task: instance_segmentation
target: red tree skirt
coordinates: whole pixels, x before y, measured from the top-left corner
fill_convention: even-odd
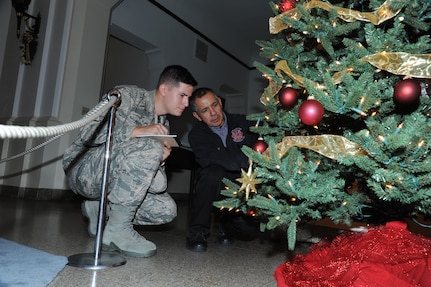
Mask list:
[[[431,240],[419,235],[413,234],[406,229],[407,225],[402,222],[389,222],[383,227],[372,229],[365,233],[355,233],[349,232],[339,235],[331,242],[321,242],[312,246],[308,254],[295,256],[292,260],[281,264],[276,270],[274,275],[277,281],[277,287],[332,287],[336,286],[371,287],[431,287]]]

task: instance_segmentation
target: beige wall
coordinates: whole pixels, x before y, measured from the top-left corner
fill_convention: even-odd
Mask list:
[[[94,107],[99,101],[111,9],[119,0],[94,0],[90,1],[76,0],[52,0],[50,1],[32,1],[36,4],[29,9],[30,15],[39,12],[43,15],[38,47],[34,62],[29,66],[19,64],[19,55],[17,39],[11,36],[15,34],[16,20],[10,6],[3,7],[13,16],[0,19],[0,26],[9,28],[0,30],[2,39],[8,39],[6,46],[0,56],[2,72],[0,82],[0,88],[8,91],[6,106],[12,107],[0,115],[2,122],[11,125],[49,126],[75,121],[81,117],[82,106]],[[75,134],[70,133],[48,146],[19,159],[0,165],[0,184],[33,188],[65,189],[64,173],[61,166],[61,155]],[[12,140],[2,140],[1,159],[11,156],[30,148],[43,139]]]

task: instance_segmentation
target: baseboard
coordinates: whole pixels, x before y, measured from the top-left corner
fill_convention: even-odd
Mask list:
[[[17,198],[36,200],[74,200],[80,197],[74,193],[70,190],[50,189],[36,188],[20,187],[4,185],[0,185],[0,197]]]
[[[76,194],[71,190],[49,189],[33,188],[10,186],[4,185],[0,185],[0,197],[15,198],[27,199],[34,200],[78,200],[83,198]],[[179,193],[171,193],[172,198],[177,201],[187,201],[189,198],[189,194]]]

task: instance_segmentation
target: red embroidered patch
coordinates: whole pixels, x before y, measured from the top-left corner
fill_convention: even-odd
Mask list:
[[[245,137],[243,131],[241,130],[243,129],[239,127],[234,129],[231,132],[231,136],[234,142],[239,142],[243,141]]]

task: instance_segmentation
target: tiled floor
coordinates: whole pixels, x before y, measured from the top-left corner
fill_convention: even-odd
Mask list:
[[[262,238],[258,238],[251,241],[235,241],[232,246],[222,246],[217,243],[214,236],[210,237],[208,251],[203,253],[197,253],[187,250],[185,246],[187,207],[187,200],[178,200],[178,217],[169,225],[139,230],[139,232],[158,245],[158,254],[150,258],[136,258],[126,257],[127,261],[126,265],[96,271],[77,267],[66,266],[48,287],[83,286],[152,286],[276,286],[273,276],[275,268],[291,255],[287,250],[283,237],[275,234],[262,234]],[[40,201],[0,197],[0,237],[57,255],[68,256],[83,253],[93,253],[95,241],[86,234],[86,223],[80,211],[80,200],[58,201]],[[297,252],[305,252],[310,244],[298,244]],[[303,230],[304,237],[310,237],[309,230]]]
[[[139,286],[143,287],[168,286],[236,286],[240,287],[249,286],[264,287],[277,285],[273,276],[275,268],[293,255],[287,251],[284,234],[277,232],[265,233],[259,238],[249,241],[237,241],[231,246],[222,246],[217,243],[214,236],[210,237],[207,253],[196,253],[185,249],[187,201],[177,199],[179,216],[170,225],[148,228],[139,228],[139,232],[158,245],[158,254],[150,258],[136,258],[128,257],[125,265],[96,271],[77,267],[66,266],[47,287],[88,286]],[[86,230],[87,225],[80,211],[80,200],[56,201],[35,201],[35,200],[0,197],[0,237],[57,255],[68,256],[83,253],[92,253],[94,249],[94,239],[88,237]],[[316,236],[323,237],[336,235],[340,230],[314,225],[305,225],[298,230],[298,240],[304,241]],[[295,252],[307,252],[310,243],[298,243]]]

